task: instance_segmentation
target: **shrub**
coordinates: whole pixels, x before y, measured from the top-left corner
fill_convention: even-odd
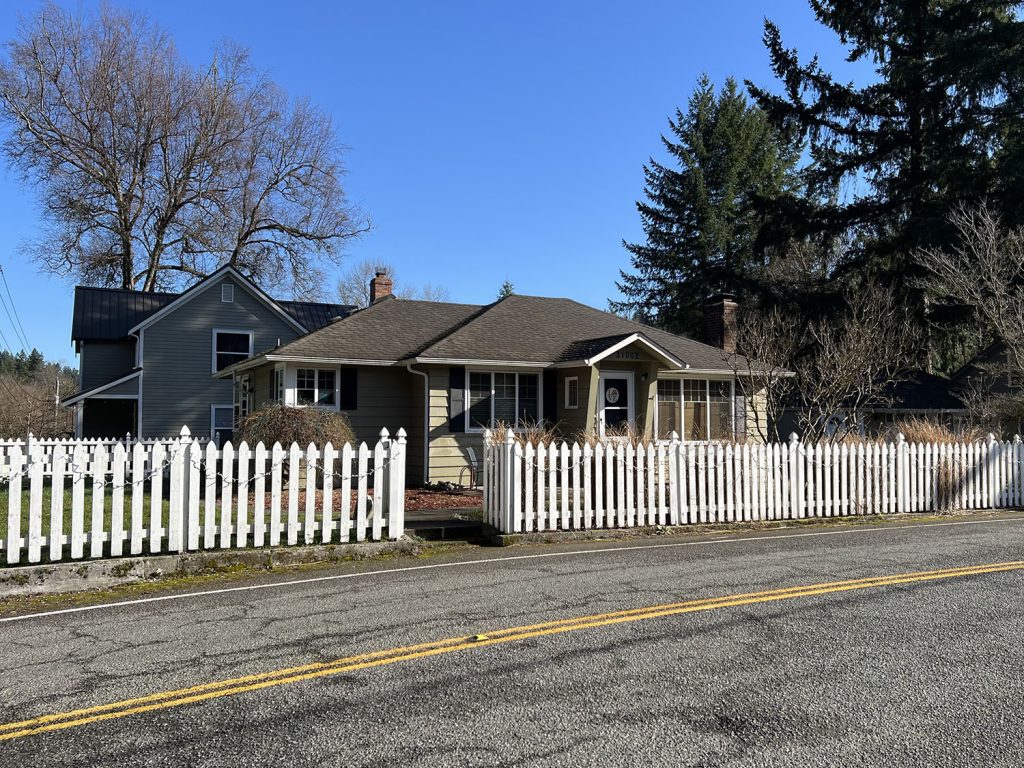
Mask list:
[[[251,445],[262,441],[267,447],[278,441],[285,447],[294,442],[305,448],[311,442],[320,448],[328,442],[337,447],[355,441],[355,436],[346,417],[338,412],[321,410],[314,408],[298,408],[275,404],[270,404],[250,414],[241,421],[238,427],[238,439],[246,441]]]
[[[528,444],[534,447],[544,447],[560,439],[560,434],[556,425],[552,425],[545,421],[528,423],[522,427],[514,430],[516,442],[524,447]],[[505,422],[498,422],[490,432],[491,443],[496,444],[503,442],[508,430],[514,426]]]
[[[895,423],[892,429],[893,436],[901,432],[908,442],[921,443],[942,443],[975,442],[984,441],[987,437],[986,431],[977,426],[963,425],[954,427],[939,421],[922,417],[911,417]]]

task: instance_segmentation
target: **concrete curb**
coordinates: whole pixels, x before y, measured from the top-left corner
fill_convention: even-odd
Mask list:
[[[396,541],[347,544],[279,547],[254,550],[227,550],[211,552],[142,556],[13,567],[0,570],[0,598],[59,593],[72,593],[130,584],[172,576],[181,576],[224,571],[239,567],[268,570],[275,567],[312,563],[325,563],[416,555],[424,549],[424,544],[404,538]]]

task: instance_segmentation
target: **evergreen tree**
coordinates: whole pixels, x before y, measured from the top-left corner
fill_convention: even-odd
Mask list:
[[[500,300],[508,297],[514,295],[514,285],[510,280],[506,279],[503,283],[497,295],[497,299]]]
[[[749,103],[734,79],[728,79],[718,94],[707,76],[701,77],[684,113],[681,109],[669,121],[671,135],[661,140],[672,161],[666,164],[651,159],[644,167],[646,200],[637,203],[647,242],[624,244],[631,254],[632,271],[622,271],[618,287],[625,299],[611,302],[612,310],[676,332],[693,333],[700,329],[702,306],[709,294],[725,291],[742,293],[753,268],[763,260],[766,203],[785,193],[795,193],[794,167],[800,151],[786,133],[775,128],[761,109]]]
[[[834,274],[842,277],[852,272],[894,284],[904,300],[913,303],[918,318],[924,317],[925,297],[914,288],[913,252],[920,247],[944,247],[954,237],[948,217],[956,204],[988,197],[1000,204],[1012,222],[1024,211],[1024,134],[1020,131],[1022,62],[1019,52],[1024,40],[1024,28],[1015,13],[1020,4],[1003,0],[879,0],[870,3],[810,0],[818,20],[834,31],[848,50],[849,62],[870,62],[877,78],[862,87],[828,73],[815,58],[802,64],[796,51],[785,48],[778,26],[766,20],[764,38],[774,71],[783,87],[780,95],[748,83],[753,96],[777,126],[798,131],[808,140],[810,161],[803,172],[806,196],[792,206],[788,222],[792,230],[824,243],[840,239],[846,244]]]

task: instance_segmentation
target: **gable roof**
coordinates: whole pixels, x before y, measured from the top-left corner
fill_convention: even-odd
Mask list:
[[[73,341],[92,340],[114,340],[126,338],[131,331],[143,324],[197,287],[228,268],[243,286],[252,283],[229,267],[219,270],[183,293],[153,293],[130,290],[81,286],[75,287],[71,337]],[[312,331],[323,327],[336,317],[345,316],[356,309],[348,305],[312,302],[276,301],[259,290],[257,297],[270,302],[288,318],[289,322],[304,331]]]
[[[388,298],[237,366],[250,367],[263,358],[388,363],[403,361],[434,362],[479,362],[547,366],[596,360],[622,346],[638,342],[674,368],[729,373],[734,367],[723,350],[631,321],[568,299],[512,295],[490,305],[455,304]]]

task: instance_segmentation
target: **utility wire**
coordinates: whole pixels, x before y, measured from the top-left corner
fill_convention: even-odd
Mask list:
[[[15,305],[6,277],[4,268],[0,264],[0,277],[1,278],[10,303],[10,311],[6,303],[0,295],[0,300],[14,329],[25,349],[26,353],[32,349],[29,343]],[[13,310],[14,316],[10,315]]]

